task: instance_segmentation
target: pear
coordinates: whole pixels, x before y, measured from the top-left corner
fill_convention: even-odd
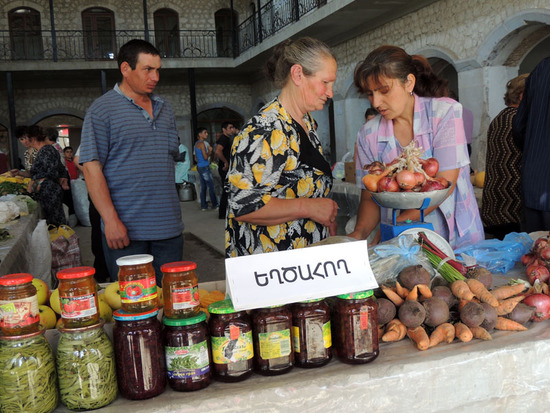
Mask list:
[[[117,310],[121,308],[121,299],[119,289],[119,282],[115,281],[107,286],[105,290],[105,300],[112,310]]]

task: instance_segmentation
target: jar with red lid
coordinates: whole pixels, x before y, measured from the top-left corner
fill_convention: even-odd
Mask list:
[[[198,290],[198,280],[195,271],[197,266],[195,262],[187,261],[182,261],[164,264],[160,267],[163,274],[163,279],[162,283],[164,302],[164,316],[168,318],[183,318],[192,317],[198,314],[200,306]]]
[[[85,266],[61,270],[56,274],[59,281],[59,298],[61,314],[65,328],[79,328],[99,323],[99,307],[96,280],[94,278],[95,270],[93,267]]]
[[[121,302],[121,308],[125,311],[131,313],[140,313],[152,310],[158,307],[156,276],[155,271],[152,264],[154,257],[148,254],[139,254],[119,258],[115,261],[119,267],[118,279]]]
[[[40,319],[39,312],[39,307],[36,288],[32,283],[33,276],[25,273],[17,273],[0,277],[0,334],[7,336],[15,336],[34,333],[38,331]]]

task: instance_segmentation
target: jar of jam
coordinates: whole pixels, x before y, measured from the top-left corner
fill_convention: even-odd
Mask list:
[[[289,306],[276,306],[272,307],[254,310],[252,314],[255,362],[256,371],[264,375],[277,375],[286,373],[292,369],[294,362],[294,354],[291,343],[292,315]]]
[[[44,336],[45,329],[30,334],[18,336],[4,336],[0,338],[0,411],[9,412],[50,413],[57,407],[59,400],[55,363],[51,347]]]
[[[338,358],[343,362],[351,364],[361,364],[373,361],[379,354],[377,317],[377,306],[373,296],[373,291],[370,290],[361,292],[341,295],[338,296],[334,306],[334,330],[335,350]]]
[[[154,309],[143,313],[128,313],[121,309],[114,312],[113,316],[115,323],[113,330],[113,335],[119,390],[122,396],[128,399],[138,400],[154,397],[164,392],[166,385],[166,376],[164,348],[162,342],[161,325],[157,317],[158,310]]]
[[[71,410],[89,410],[101,408],[113,402],[117,395],[117,383],[114,352],[112,344],[103,327],[105,321],[101,320],[98,324],[86,327],[67,329],[63,327],[59,328],[61,334],[58,343],[56,357],[56,365],[57,369],[61,402]]]
[[[85,266],[61,270],[56,274],[59,281],[59,299],[62,320],[65,328],[76,328],[83,327],[99,323],[99,307],[96,282],[94,278],[95,271],[94,267]]]
[[[168,382],[171,388],[177,391],[193,391],[207,387],[211,382],[209,336],[205,313],[201,311],[198,315],[184,319],[177,319],[163,318],[164,327],[163,340],[166,358],[166,363]]]
[[[122,310],[131,313],[142,313],[158,308],[157,289],[155,271],[152,264],[154,257],[148,254],[141,254],[122,257],[116,260],[119,270],[118,276]]]
[[[196,263],[189,261],[176,262],[168,263],[161,266],[161,270],[163,273],[163,279],[162,283],[164,302],[164,316],[168,318],[185,318],[194,316],[199,313],[199,307],[198,280],[195,271],[197,266]]]
[[[330,310],[328,304],[322,299],[319,299],[296,303],[292,307],[292,334],[295,365],[299,367],[308,368],[320,367],[325,365],[332,359],[332,349],[331,326]]]
[[[0,277],[0,334],[7,336],[18,336],[33,333],[38,331],[40,318],[39,313],[39,307],[36,288],[32,283],[33,276],[25,273],[17,273]]]
[[[213,374],[216,379],[227,382],[234,382],[243,380],[249,377],[253,372],[253,362],[254,352],[252,334],[252,329],[250,319],[246,311],[238,311],[234,309],[231,300],[223,300],[209,305],[208,310],[211,315],[208,324],[211,338],[213,369]]]

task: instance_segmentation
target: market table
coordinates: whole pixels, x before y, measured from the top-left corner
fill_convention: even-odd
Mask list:
[[[13,273],[29,272],[29,263],[28,259],[29,255],[29,242],[30,236],[34,230],[38,221],[38,212],[30,214],[1,225],[9,231],[11,238],[0,242],[0,276]]]

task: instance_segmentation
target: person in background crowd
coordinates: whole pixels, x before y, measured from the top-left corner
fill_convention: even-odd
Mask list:
[[[168,262],[181,261],[183,253],[183,224],[175,183],[175,162],[178,157],[178,134],[171,105],[153,92],[159,80],[161,58],[158,50],[151,43],[134,38],[122,46],[118,54],[118,64],[123,80],[94,102],[88,110],[84,119],[79,161],[83,164],[85,181],[91,198],[102,218],[103,248],[111,279],[116,281],[118,274],[117,258],[137,254],[150,254],[154,257],[153,266],[156,273],[158,286],[163,282],[160,266]]]
[[[177,159],[175,173],[175,180],[176,184],[181,184],[189,180],[188,173],[190,169],[191,163],[191,158],[187,146],[180,142],[179,149],[179,156]]]
[[[30,145],[30,141],[29,136],[38,134],[39,130],[39,126],[34,126],[30,127],[21,125],[15,128],[15,136],[26,149],[24,153],[24,170],[14,169],[10,170],[11,176],[19,176],[28,178],[31,176],[30,169],[38,151]]]
[[[505,235],[511,232],[519,232],[522,212],[520,176],[521,162],[521,151],[514,142],[512,134],[512,122],[522,97],[526,79],[529,74],[523,74],[507,82],[504,100],[506,107],[494,118],[489,127],[487,134],[486,173],[482,197],[481,216],[486,232],[499,239],[503,239]]]
[[[281,88],[279,95],[261,109],[259,113],[244,125],[240,134],[236,137],[231,150],[231,160],[227,178],[229,193],[226,226],[226,256],[230,257],[301,248],[336,234],[336,217],[338,208],[336,202],[328,197],[333,181],[330,165],[324,157],[320,141],[310,112],[322,109],[327,100],[333,97],[333,87],[337,73],[337,63],[327,44],[312,38],[306,37],[294,41],[288,40],[276,46],[266,66],[268,78]]]
[[[206,200],[207,189],[210,196],[210,200],[212,205],[212,209],[218,208],[218,201],[215,192],[215,188],[209,160],[213,150],[211,145],[207,142],[208,134],[207,129],[203,127],[198,127],[196,135],[197,141],[195,145],[195,158],[197,162],[197,170],[200,180],[200,199],[202,212],[208,210],[208,204]]]
[[[531,232],[542,230],[550,230],[550,170],[548,163],[550,156],[550,57],[546,57],[538,64],[526,80],[523,96],[516,115],[513,120],[513,133],[516,144],[522,151],[521,175],[522,197],[524,208],[524,220],[521,225],[522,231]]]
[[[46,128],[44,131],[46,136],[46,140],[48,144],[52,145],[57,150],[60,155],[61,162],[65,167],[65,159],[63,149],[57,141],[58,139],[59,133],[57,129],[55,128]]]
[[[228,195],[226,187],[226,178],[229,165],[230,151],[236,129],[233,123],[229,122],[222,122],[222,135],[218,138],[215,153],[218,160],[218,171],[221,179],[222,191],[221,197],[219,205],[218,216],[219,219],[225,219],[226,217],[227,203]]]
[[[79,175],[79,170],[75,164],[74,161],[73,152],[73,148],[70,146],[68,146],[63,149],[63,153],[67,170],[71,179],[78,179]]]
[[[69,171],[66,164],[64,152],[63,150],[57,141],[59,132],[56,128],[50,128],[45,128],[44,132],[46,137],[46,143],[53,146],[59,153],[61,162],[66,169],[68,174]],[[63,195],[63,203],[67,205],[70,219],[69,221],[70,225],[73,225],[72,220],[74,218],[76,224],[76,219],[74,205],[72,197],[72,194],[69,182],[70,179],[62,178],[62,187],[64,188]]]
[[[436,232],[448,240],[453,249],[485,239],[483,229],[469,173],[469,161],[462,117],[462,106],[451,98],[437,97],[445,89],[443,80],[426,70],[425,64],[409,55],[401,48],[394,46],[381,46],[370,53],[355,69],[354,82],[359,91],[366,94],[372,105],[380,114],[363,126],[358,135],[356,171],[361,178],[368,172],[362,167],[376,161],[388,163],[400,155],[405,147],[413,142],[418,147],[422,148],[424,158],[435,157],[439,162],[438,176],[446,179],[453,185],[447,197],[439,206],[428,208],[425,212],[425,220],[432,223]],[[391,209],[381,208],[373,201],[370,193],[361,182],[362,191],[356,226],[351,236],[358,239],[366,239],[380,222],[391,223]],[[414,220],[420,220],[420,211],[415,209],[401,211],[396,221]],[[372,244],[380,241],[380,231],[376,231]]]

